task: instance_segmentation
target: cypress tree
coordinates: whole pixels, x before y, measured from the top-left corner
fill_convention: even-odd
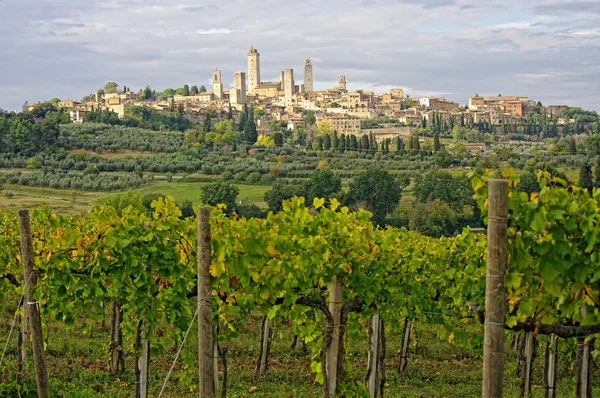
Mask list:
[[[189,96],[190,94],[190,90],[188,84],[184,84],[183,89],[183,95],[185,96]]]
[[[240,114],[240,119],[238,125],[238,131],[242,132],[245,130],[245,126],[248,119],[247,115],[248,113],[248,109],[247,104],[244,104],[242,112]]]
[[[418,135],[415,135],[413,139],[414,139],[413,148],[414,149],[418,151],[420,151],[420,143]]]
[[[322,151],[323,151],[323,140],[321,136],[320,135],[317,139],[317,150]]]
[[[437,133],[434,135],[433,148],[436,153],[440,148],[441,146],[439,138],[439,134]]]
[[[594,181],[593,182],[592,168],[589,163],[586,163],[581,166],[579,176],[579,180],[578,185],[582,188],[587,189],[590,194],[592,194],[593,185]]]
[[[335,151],[337,151],[339,146],[339,138],[336,130],[335,129],[332,135],[333,136],[332,141],[332,149]]]
[[[414,140],[412,135],[410,138],[409,136],[408,143],[408,150],[410,150],[414,149]]]
[[[347,143],[346,136],[345,134],[341,134],[340,137],[339,141],[338,152],[345,152],[346,150]]]
[[[323,136],[323,149],[326,150],[330,150],[331,148],[331,137],[328,135],[330,134],[327,134]]]
[[[212,126],[211,119],[208,113],[206,116],[203,125],[203,131],[206,132],[210,132]]]
[[[598,157],[597,160],[594,170],[594,187],[596,188],[600,188],[600,157]]]
[[[349,145],[352,150],[358,151],[359,149],[359,144],[357,139],[355,135],[351,135],[350,138],[350,145]]]
[[[190,89],[190,95],[194,96],[198,94],[198,87],[195,85],[193,85]]]
[[[257,142],[258,135],[255,122],[253,117],[249,118],[248,118],[248,120],[245,125],[243,134],[244,136],[244,140],[248,142],[247,143],[251,145]]]
[[[364,134],[366,135],[362,135],[360,141],[361,139],[361,148],[363,152],[368,152],[370,148],[369,143],[369,139],[368,135]]]
[[[228,106],[227,118],[228,120],[232,120],[233,118],[231,102],[230,102]]]

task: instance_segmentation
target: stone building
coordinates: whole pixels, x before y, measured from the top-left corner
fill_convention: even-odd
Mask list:
[[[350,134],[359,135],[361,131],[361,120],[359,117],[346,115],[334,115],[326,114],[321,117],[316,119],[323,119],[329,121],[333,130],[337,131],[338,134]]]
[[[215,98],[218,99],[223,99],[223,86],[221,78],[221,73],[219,70],[215,70],[212,74],[212,78],[213,92]]]
[[[347,88],[347,84],[345,76],[340,76],[339,82],[338,84],[338,88],[345,91]]]
[[[284,70],[284,79],[283,86],[285,101],[286,105],[292,102],[293,96],[295,92],[295,87],[293,69],[289,68]]]
[[[252,45],[247,55],[248,77],[248,92],[254,94],[254,90],[256,86],[260,84],[260,55],[256,49]]]
[[[313,70],[312,63],[310,59],[306,59],[304,69],[304,92],[308,93],[313,92]]]
[[[245,104],[247,100],[246,95],[246,76],[245,72],[234,72],[234,87],[230,91],[230,99],[231,103],[238,104]]]

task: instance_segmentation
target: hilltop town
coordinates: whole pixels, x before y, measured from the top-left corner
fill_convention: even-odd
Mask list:
[[[269,122],[276,121],[291,130],[306,127],[303,116],[306,111],[314,112],[316,121],[329,120],[332,129],[341,134],[363,135],[373,133],[377,140],[403,135],[411,135],[413,127],[422,127],[433,121],[451,126],[459,123],[463,125],[483,124],[493,126],[518,124],[532,114],[547,114],[556,116],[569,107],[565,105],[555,105],[545,106],[523,95],[498,96],[484,97],[476,94],[468,99],[468,104],[464,106],[441,97],[410,98],[402,88],[392,88],[389,93],[378,94],[365,90],[348,91],[346,76],[340,76],[338,86],[323,90],[314,90],[314,69],[311,59],[305,59],[302,84],[296,80],[293,68],[286,68],[279,73],[277,81],[261,81],[261,55],[252,45],[247,54],[247,72],[234,72],[232,88],[226,91],[221,71],[215,69],[212,73],[212,91],[208,91],[204,86],[189,88],[187,84],[181,89],[167,89],[160,93],[147,87],[136,93],[125,87],[120,91],[115,83],[109,83],[106,88],[87,97],[81,102],[65,99],[58,102],[58,107],[68,111],[73,123],[83,123],[86,113],[104,109],[114,111],[121,119],[129,106],[144,106],[166,112],[177,112],[191,120],[203,120],[208,109],[211,109],[211,117],[218,120],[232,114],[237,119],[244,105],[249,104],[261,111],[256,122],[258,133],[269,136],[271,131]],[[393,128],[373,129],[363,120],[381,118],[390,122]],[[558,124],[565,124],[571,121],[558,119]],[[30,111],[36,104],[28,104]]]

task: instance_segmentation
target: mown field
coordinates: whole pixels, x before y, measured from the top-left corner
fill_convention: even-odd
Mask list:
[[[48,204],[57,214],[77,214],[90,209],[112,193],[102,192],[88,192],[23,186],[7,184],[3,186],[3,194],[0,194],[0,209],[10,210],[29,209],[38,207],[40,203]],[[175,178],[171,183],[164,180],[158,180],[147,186],[132,190],[143,195],[150,193],[160,193],[173,196],[178,201],[190,200],[196,205],[200,204],[200,189],[208,182],[178,182]],[[263,199],[264,193],[271,189],[271,186],[238,185],[240,192],[238,200],[247,199],[246,203],[255,204],[261,207],[265,206]],[[5,192],[10,192],[13,196],[7,196]]]

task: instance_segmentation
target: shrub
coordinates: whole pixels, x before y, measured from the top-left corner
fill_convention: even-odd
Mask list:
[[[261,174],[257,172],[253,172],[248,175],[247,180],[250,184],[256,184],[260,182],[261,178]]]

